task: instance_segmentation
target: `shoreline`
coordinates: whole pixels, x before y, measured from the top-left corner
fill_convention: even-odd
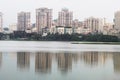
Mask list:
[[[44,42],[71,42],[71,44],[106,44],[113,45],[111,44],[116,45],[120,45],[120,42],[98,42],[86,41],[48,41],[44,40],[46,41],[40,40],[42,41],[36,40],[0,40],[1,41],[21,41],[19,42],[23,41],[27,41],[30,42],[31,41]]]
[[[103,44],[116,45],[120,45],[120,42],[72,42],[72,44]]]

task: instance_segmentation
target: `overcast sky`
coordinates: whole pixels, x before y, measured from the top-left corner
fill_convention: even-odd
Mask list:
[[[16,23],[17,23],[17,13],[23,11],[31,12],[31,17],[32,17],[31,19],[33,24],[35,21],[35,9],[39,8],[44,7],[52,8],[53,10],[53,19],[56,19],[58,15],[58,11],[59,11],[63,8],[67,8],[71,11],[73,11],[74,19],[76,18],[82,21],[83,20],[88,17],[93,16],[103,18],[103,17],[107,18],[108,21],[112,22],[114,17],[114,12],[120,10],[120,0],[0,0],[0,13],[1,11],[4,15],[3,14],[4,21],[4,25],[6,28],[9,24]]]

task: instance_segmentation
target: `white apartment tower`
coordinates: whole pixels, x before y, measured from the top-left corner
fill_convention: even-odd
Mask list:
[[[117,11],[114,16],[115,17],[114,21],[115,25],[114,28],[120,32],[120,11]]]
[[[40,9],[36,9],[36,21],[37,33],[41,33],[40,34],[44,32],[43,29],[48,28],[46,29],[50,29],[52,25],[52,9],[44,8],[38,8]]]
[[[0,32],[2,32],[3,24],[3,19],[2,15],[3,15],[0,11]]]
[[[85,27],[89,28],[91,32],[101,32],[102,33],[103,32],[103,28],[104,22],[103,24],[103,19],[91,17],[86,19],[85,20]]]
[[[18,12],[17,21],[17,30],[20,31],[26,31],[31,29],[31,22],[30,18],[31,20],[30,12],[20,12],[19,14]]]
[[[62,11],[58,13],[58,26],[71,27],[72,27],[73,16],[73,12],[72,12],[67,9],[62,9]]]

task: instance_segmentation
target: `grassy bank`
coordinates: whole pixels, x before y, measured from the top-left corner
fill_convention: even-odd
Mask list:
[[[103,44],[116,45],[120,45],[120,42],[72,42],[72,44]]]

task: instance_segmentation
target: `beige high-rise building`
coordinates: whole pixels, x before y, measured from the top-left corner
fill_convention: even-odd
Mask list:
[[[52,24],[52,9],[44,8],[38,8],[40,9],[36,9],[36,21],[37,33],[43,34],[42,33],[46,32],[45,29],[49,29],[48,30],[51,28]]]
[[[114,28],[120,32],[120,11],[117,11],[114,16],[115,17],[114,21],[115,25]]]
[[[21,12],[19,13],[18,14],[17,19],[18,21],[17,26],[17,30],[20,31],[26,31],[31,29],[31,22],[30,18],[31,20],[30,12]]]
[[[73,16],[73,12],[72,12],[67,9],[62,9],[62,11],[58,13],[58,26],[71,27],[72,27]]]
[[[104,22],[103,24],[103,19],[91,17],[85,20],[85,27],[89,28],[91,32],[101,32],[102,34],[103,30],[103,28]]]
[[[2,32],[3,24],[3,19],[2,15],[3,15],[0,11],[0,32]]]

